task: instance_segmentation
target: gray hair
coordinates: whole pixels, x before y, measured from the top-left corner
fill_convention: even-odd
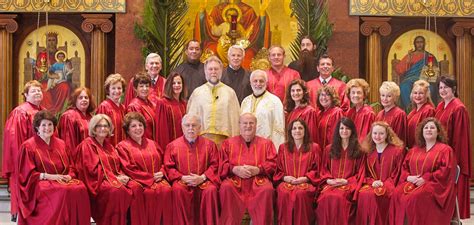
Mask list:
[[[149,60],[153,58],[158,58],[159,62],[162,63],[162,59],[160,55],[156,53],[151,53],[149,54],[148,54],[146,58],[145,65],[148,64]]]
[[[250,80],[252,80],[255,75],[263,75],[266,82],[268,81],[268,77],[267,72],[263,70],[257,69],[258,70],[254,70],[250,75]]]
[[[202,126],[202,125],[201,121],[202,122],[200,117],[194,114],[185,114],[182,118],[181,125],[185,125],[183,124],[188,121],[188,120],[192,118],[196,119],[196,120],[198,123],[199,124]]]
[[[88,133],[90,137],[95,137],[96,133],[95,134],[95,129],[98,123],[102,120],[106,120],[109,126],[110,127],[108,136],[112,136],[114,130],[114,126],[110,117],[105,114],[95,114],[91,119],[88,126]]]
[[[204,63],[204,67],[205,71],[207,69],[207,65],[211,62],[216,62],[220,65],[221,69],[223,68],[223,64],[221,60],[216,56],[210,56]]]
[[[255,121],[257,124],[257,118],[253,113],[249,112],[244,112],[246,113],[242,113],[239,118],[239,123],[240,123],[242,118],[245,116],[251,116]]]
[[[231,45],[233,46],[229,47],[228,52],[227,56],[228,55],[229,58],[231,50],[236,49],[241,51],[242,53],[242,57],[245,57],[245,49],[240,45]]]

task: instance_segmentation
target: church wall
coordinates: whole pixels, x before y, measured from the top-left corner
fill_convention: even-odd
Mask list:
[[[349,16],[349,1],[329,1],[329,20],[334,24],[333,31],[333,35],[329,43],[328,50],[328,54],[332,56],[335,60],[335,67],[341,67],[344,73],[345,73],[351,77],[359,77],[360,75],[359,62],[364,60],[360,58],[360,54],[359,41],[360,37],[359,30],[359,16]]]
[[[120,73],[127,81],[138,72],[144,70],[144,61],[141,53],[141,49],[143,45],[141,41],[136,38],[134,32],[133,33],[135,23],[141,20],[142,13],[144,4],[144,0],[127,0],[126,4],[127,6],[127,13],[123,14],[116,14],[115,21],[115,68],[115,72]]]

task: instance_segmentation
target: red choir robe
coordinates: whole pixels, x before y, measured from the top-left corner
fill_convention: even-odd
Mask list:
[[[286,90],[291,82],[296,79],[300,79],[300,76],[298,72],[285,66],[280,72],[275,71],[272,67],[267,72],[268,77],[267,86],[267,90],[271,93],[279,97],[282,102],[286,102],[285,100],[285,96]]]
[[[312,143],[308,152],[304,152],[296,149],[291,153],[288,148],[287,143],[280,145],[277,158],[277,170],[273,179],[277,183],[279,183],[276,190],[277,192],[277,211],[279,224],[286,224],[311,225],[315,223],[315,213],[313,208],[314,198],[317,194],[318,187],[320,186],[320,176],[321,162],[320,158],[321,150],[318,144]],[[309,180],[309,182],[296,185],[284,182],[283,178],[286,176],[292,176],[297,178],[306,176]]]
[[[60,138],[66,143],[66,148],[69,152],[69,155],[74,162],[78,154],[76,147],[85,139],[89,136],[88,129],[88,124],[92,117],[93,116],[89,114],[85,115],[80,111],[76,108],[70,108],[62,114],[59,121],[57,130]]]
[[[130,103],[127,108],[127,113],[130,112],[136,112],[140,113],[144,116],[146,124],[145,132],[144,137],[148,138],[149,139],[155,140],[156,127],[155,122],[155,104],[151,101],[149,99],[147,100],[146,101],[138,97],[135,97]]]
[[[172,182],[172,192],[174,216],[174,225],[180,225],[184,224],[193,225],[214,225],[219,224],[218,219],[218,206],[219,208],[217,187],[219,183],[218,169],[219,165],[219,159],[217,147],[212,141],[201,136],[196,139],[194,143],[190,143],[182,136],[167,145],[165,153],[165,167],[169,181]],[[197,187],[190,187],[181,181],[182,175],[192,175],[190,173],[200,175],[204,174],[207,180]]]
[[[363,159],[362,155],[359,159],[351,159],[348,154],[348,150],[342,150],[341,155],[339,159],[331,159],[330,154],[331,144],[325,148],[325,153],[322,160],[321,179],[321,191],[317,201],[317,206],[316,210],[317,224],[332,225],[348,225],[351,218],[354,212],[350,212],[353,210],[351,201],[354,193],[357,187],[357,182],[359,173],[359,169],[362,164]],[[336,179],[341,178],[345,179],[349,182],[345,185],[334,187],[326,183],[326,179]]]
[[[355,125],[359,141],[362,142],[370,131],[372,123],[374,122],[375,118],[375,114],[371,106],[367,105],[365,105],[357,111],[355,107],[350,108],[346,113],[346,117],[347,117],[353,121]]]
[[[5,123],[5,126],[3,132],[3,147],[2,170],[2,174],[4,178],[8,178],[11,195],[11,214],[14,215],[18,213],[17,184],[17,172],[20,147],[23,143],[25,141],[31,137],[36,133],[33,127],[33,123],[34,115],[39,111],[44,110],[42,106],[37,106],[29,102],[25,102],[13,109],[10,113]]]
[[[59,224],[82,225],[90,224],[90,206],[89,201],[83,199],[88,199],[88,193],[86,187],[81,181],[77,180],[75,170],[67,152],[65,143],[60,139],[54,136],[50,140],[49,144],[35,134],[34,136],[26,141],[21,147],[19,159],[19,173],[18,178],[19,190],[19,203],[20,213],[18,217],[18,224]],[[68,175],[73,179],[67,183],[48,180],[40,180],[40,173]]]
[[[403,225],[405,221],[410,225],[444,225],[449,224],[454,213],[455,199],[456,194],[455,185],[456,160],[451,147],[442,143],[436,143],[427,153],[425,147],[420,147],[416,146],[409,151],[404,160],[398,184],[392,195],[389,210],[389,225]],[[407,177],[412,175],[417,175],[422,177],[425,181],[424,185],[418,186],[407,181]]]
[[[121,161],[124,173],[132,179],[140,184],[143,189],[137,194],[142,196],[144,200],[144,205],[140,206],[132,203],[131,208],[136,207],[140,208],[144,210],[142,221],[140,224],[146,225],[161,224],[172,224],[173,218],[172,201],[171,190],[171,186],[166,180],[165,172],[163,162],[163,150],[153,141],[143,137],[141,145],[136,142],[131,138],[127,138],[119,143],[116,147]],[[164,175],[163,179],[159,182],[154,181],[154,174],[161,171]]]
[[[135,182],[131,179],[125,187],[117,178],[118,174],[122,174],[119,156],[113,146],[106,139],[102,145],[96,141],[94,137],[88,137],[77,147],[78,151],[78,158],[76,163],[78,171],[79,177],[84,183],[88,189],[91,206],[92,217],[98,225],[125,225],[127,222],[127,212],[132,202],[134,189],[138,187],[132,184]],[[139,219],[133,217],[137,213],[131,212],[132,224]],[[138,199],[133,199],[135,201]]]
[[[457,187],[458,198],[461,218],[464,219],[470,217],[470,184],[469,180],[471,173],[471,145],[472,143],[470,139],[470,118],[465,106],[458,98],[454,98],[446,107],[444,102],[440,102],[437,106],[435,116],[441,123],[447,132],[448,144],[453,148],[456,161],[460,167],[461,171]]]
[[[104,114],[108,115],[111,119],[114,127],[113,137],[112,135],[109,139],[110,143],[114,146],[120,142],[121,141],[125,139],[125,133],[122,128],[122,122],[125,115],[125,109],[124,105],[120,104],[120,105],[115,104],[112,100],[108,99],[106,99],[99,105],[96,111],[96,114]]]
[[[405,111],[404,111],[400,108],[397,106],[392,107],[387,113],[385,110],[381,110],[377,115],[375,119],[375,121],[384,121],[390,125],[390,126],[400,139],[404,142],[406,142],[407,126],[407,117]]]
[[[312,143],[313,142],[317,142],[318,140],[318,111],[308,104],[307,106],[294,108],[293,111],[289,112],[286,116],[286,126],[287,126],[294,120],[300,118],[305,121],[308,126],[309,131]]]
[[[220,157],[220,175],[222,182],[219,193],[221,204],[221,215],[220,220],[221,224],[234,225],[240,224],[247,209],[253,224],[258,225],[268,225],[273,224],[273,202],[274,190],[271,178],[276,170],[276,151],[273,143],[271,140],[257,136],[253,139],[248,148],[244,139],[239,135],[228,139],[223,142]],[[254,177],[243,179],[233,174],[232,169],[236,166],[241,166],[248,165],[259,167],[260,173]]]
[[[338,94],[341,104],[341,110],[342,108],[344,112],[345,111],[349,110],[350,106],[350,101],[348,97],[346,97],[346,85],[344,82],[332,77],[326,85],[333,86]],[[316,105],[317,100],[318,101],[317,97],[317,93],[320,88],[324,86],[321,82],[321,81],[318,77],[308,82],[307,83],[308,90],[310,95],[310,99],[312,103]]]
[[[356,195],[357,202],[356,221],[356,225],[379,225],[387,224],[388,220],[388,214],[390,199],[394,189],[398,181],[401,166],[403,162],[404,154],[404,149],[389,144],[380,155],[375,148],[371,153],[368,154],[360,171],[360,187]],[[379,180],[383,182],[383,186],[378,188],[372,188],[372,182]]]
[[[187,105],[185,101],[178,101],[174,99],[170,99],[163,97],[157,101],[155,113],[155,121],[156,127],[160,129],[160,132],[155,132],[155,139],[158,143],[161,148],[165,149],[167,144],[179,137],[183,135],[181,124],[181,119],[186,113],[186,109]]]
[[[150,89],[149,100],[154,104],[157,100],[163,96],[164,92],[164,87],[166,80],[164,77],[158,75],[155,84],[150,85]],[[124,106],[127,107],[132,101],[135,97],[137,97],[133,84],[134,78],[132,77],[129,82],[126,89],[124,100]]]
[[[414,147],[416,144],[416,128],[418,124],[426,118],[435,116],[435,110],[432,104],[428,103],[425,103],[420,109],[414,108],[407,116],[407,134],[406,145],[409,149],[410,148]]]
[[[321,111],[318,117],[318,123],[319,121],[318,128],[319,132],[318,136],[319,138],[318,143],[321,148],[324,149],[329,145],[331,144],[333,139],[333,135],[336,129],[336,126],[339,121],[344,115],[344,113],[342,109],[338,107],[331,107],[331,108]],[[321,158],[322,158],[326,157],[324,156],[325,152],[322,152]]]

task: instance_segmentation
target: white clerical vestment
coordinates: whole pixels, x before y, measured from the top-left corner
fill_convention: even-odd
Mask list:
[[[238,99],[233,89],[221,82],[216,85],[212,85],[211,83],[207,82],[194,90],[189,99],[187,107],[187,114],[196,115],[200,117],[202,122],[201,134],[212,134],[223,135],[229,137],[235,136],[239,134],[239,124],[238,124],[240,108]]]
[[[283,105],[280,100],[277,96],[267,91],[262,95],[256,98],[253,94],[248,96],[242,101],[241,108],[241,113],[245,113],[249,112],[254,114],[257,119],[257,126],[256,135],[266,138],[271,139],[277,150],[281,143],[285,143],[285,129],[284,116]]]

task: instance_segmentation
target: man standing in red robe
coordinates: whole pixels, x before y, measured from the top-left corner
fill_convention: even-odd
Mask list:
[[[146,72],[150,77],[151,81],[149,99],[152,103],[156,103],[157,100],[163,96],[164,86],[166,79],[159,74],[162,68],[162,60],[160,56],[156,53],[151,53],[147,55],[145,65]],[[126,90],[125,95],[124,106],[127,107],[133,99],[137,95],[134,89],[133,82],[134,78],[132,78],[129,83]]]
[[[223,142],[222,146],[220,166],[220,175],[223,181],[219,192],[222,208],[220,220],[222,225],[236,225],[240,224],[247,209],[253,225],[268,225],[273,224],[273,202],[274,189],[271,180],[271,178],[276,170],[276,151],[271,140],[256,136],[256,131],[257,119],[252,113],[246,113],[241,115],[239,120],[240,130],[240,135],[228,139]]]
[[[16,214],[18,213],[17,188],[17,171],[20,145],[35,134],[33,126],[33,119],[35,114],[44,108],[40,106],[43,96],[41,83],[35,80],[31,80],[25,84],[23,92],[25,102],[12,110],[6,121],[4,130],[2,176],[9,180],[9,186],[11,193],[11,209],[12,221],[16,221]]]
[[[218,198],[217,185],[219,184],[218,169],[219,163],[217,147],[212,141],[200,136],[201,122],[198,116],[186,114],[182,119],[182,128],[184,135],[167,145],[164,162],[169,181],[172,182],[172,193],[174,213],[174,224],[179,225],[218,225]]]
[[[319,58],[317,69],[320,75],[320,76],[306,83],[310,93],[310,98],[313,104],[314,104],[318,101],[317,96],[317,91],[323,86],[329,85],[334,87],[338,94],[341,102],[341,108],[344,112],[348,110],[350,106],[350,102],[348,98],[347,98],[345,94],[346,90],[346,85],[344,82],[332,77],[332,73],[334,70],[333,59],[329,55],[325,54]]]
[[[268,76],[267,85],[267,90],[271,93],[279,97],[282,102],[286,102],[285,97],[286,90],[291,82],[296,79],[300,79],[299,73],[295,70],[291,69],[284,64],[285,55],[285,51],[283,47],[279,46],[273,46],[269,48],[269,59],[271,67],[267,72]]]

